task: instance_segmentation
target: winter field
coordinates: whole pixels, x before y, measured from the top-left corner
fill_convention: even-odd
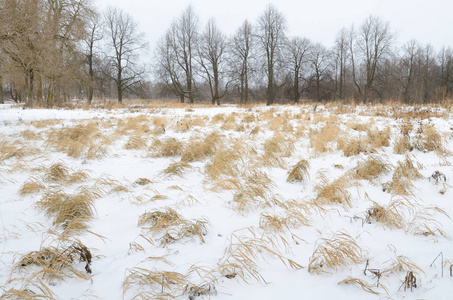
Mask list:
[[[8,105],[0,105],[0,299],[333,299],[451,299],[453,292],[453,167],[453,115],[449,109],[436,107],[352,106],[331,104],[326,106],[319,105],[238,107],[166,106],[79,110],[26,110]]]

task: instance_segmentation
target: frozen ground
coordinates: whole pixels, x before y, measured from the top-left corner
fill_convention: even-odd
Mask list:
[[[453,170],[451,163],[453,117],[445,110],[383,107],[340,107],[288,106],[244,108],[230,107],[158,108],[103,110],[25,110],[4,105],[0,107],[0,293],[0,299],[53,299],[171,299],[206,298],[219,299],[338,299],[452,299],[453,279],[450,274],[453,262],[453,193],[451,185]],[[93,217],[83,220],[89,227],[69,232],[67,223],[56,223],[56,212],[47,212],[41,204],[51,192],[60,191],[59,198],[80,193],[85,189],[94,193],[92,204]],[[92,253],[91,274],[86,274],[84,261],[75,260],[50,273],[55,263],[43,266],[31,261],[24,263],[24,255],[50,247],[67,247],[78,241]],[[138,225],[140,216],[168,208],[175,210],[186,222],[157,230],[152,223]],[[388,170],[369,180],[357,177],[357,165],[372,157],[379,157],[387,164]],[[405,192],[382,188],[399,180],[398,164],[409,160],[421,175],[410,179]],[[302,182],[287,182],[288,172],[301,159],[309,163],[308,174]],[[79,171],[85,172],[80,180],[49,178],[50,170],[57,165],[66,169],[69,177]],[[377,205],[397,214],[395,224],[388,218],[384,220],[372,214]],[[405,135],[416,147],[396,155],[395,144]],[[170,137],[179,142],[178,151],[163,154],[161,144]],[[369,146],[371,133],[388,136],[388,145]],[[428,127],[435,129],[441,139],[432,150],[429,146]],[[204,224],[203,228],[182,233],[184,224]],[[64,130],[82,126],[78,134],[62,138]],[[171,165],[180,167],[180,173],[164,173],[165,169]],[[429,178],[436,170],[445,175],[446,180]],[[413,275],[417,283],[405,289],[404,282]],[[42,186],[27,192],[24,187],[31,182]],[[334,262],[331,267],[323,254],[323,248]],[[325,191],[331,191],[335,196],[323,196],[323,179]],[[334,125],[333,132],[321,130]],[[216,141],[206,146],[211,135]],[[336,191],[332,182],[342,185]]]

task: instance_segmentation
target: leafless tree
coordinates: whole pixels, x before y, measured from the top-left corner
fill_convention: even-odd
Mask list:
[[[96,49],[95,48],[97,43],[102,40],[103,36],[102,31],[102,23],[100,18],[97,13],[93,13],[88,21],[87,28],[87,37],[85,38],[86,50],[86,59],[88,67],[88,85],[87,100],[89,105],[91,105],[93,97],[95,82],[95,76],[94,69]]]
[[[442,88],[445,92],[447,97],[451,97],[453,93],[453,50],[449,47],[447,48],[443,47],[440,51],[438,58],[438,63],[440,70],[440,79]]]
[[[250,22],[246,20],[237,30],[232,38],[231,49],[231,63],[234,75],[239,77],[239,85],[240,103],[247,103],[249,99],[249,80],[252,70],[251,64],[252,58],[252,53],[255,42],[252,26]]]
[[[257,35],[261,45],[265,58],[265,69],[267,77],[267,105],[273,105],[276,97],[275,68],[281,55],[281,52],[285,42],[285,34],[287,29],[285,17],[270,3],[264,12],[258,19]]]
[[[361,87],[356,79],[354,81],[363,100],[366,101],[370,99],[374,88],[374,84],[380,64],[391,51],[392,44],[396,35],[391,31],[389,23],[370,15],[362,24],[356,34],[356,48],[351,50],[356,51],[356,57],[361,59],[361,67],[363,70],[363,86]],[[357,71],[356,66],[356,61],[353,61],[355,71]],[[351,37],[353,37],[353,33],[351,31]],[[352,76],[356,77],[357,73]],[[352,38],[350,43],[353,43]]]
[[[141,84],[145,73],[145,68],[140,66],[139,61],[139,54],[148,47],[144,37],[144,33],[140,32],[137,24],[130,15],[119,9],[115,8],[111,8],[106,11],[105,18],[106,26],[107,44],[109,51],[108,57],[115,74],[112,78],[116,85],[117,89],[118,102],[122,103],[124,92],[133,90],[134,86]]]
[[[289,38],[286,48],[288,52],[288,61],[290,70],[293,77],[293,99],[295,103],[299,102],[301,94],[301,81],[303,78],[302,70],[303,72],[303,67],[309,60],[309,52],[312,48],[312,42],[306,38],[294,37],[290,39]]]
[[[336,72],[335,73],[336,91],[335,95],[341,99],[345,99],[346,74],[347,68],[348,54],[349,56],[348,47],[348,31],[346,28],[342,28],[338,34],[335,40],[334,50],[335,56],[334,54],[335,62],[335,68]]]
[[[311,56],[310,60],[313,72],[313,76],[316,86],[316,97],[317,101],[321,100],[322,96],[320,92],[321,90],[321,83],[329,67],[330,52],[320,43],[316,43],[313,47],[311,51]]]
[[[202,75],[206,80],[209,86],[212,104],[220,105],[220,99],[224,97],[227,91],[227,84],[221,92],[221,82],[225,73],[224,66],[226,61],[225,56],[225,52],[227,44],[226,41],[226,36],[220,31],[215,22],[214,19],[210,19],[207,24],[204,31],[200,37],[198,44],[198,57],[199,63],[202,69]]]
[[[420,47],[415,40],[411,40],[403,46],[400,61],[400,67],[399,65],[400,73],[401,90],[402,98],[403,102],[409,103],[410,99],[414,97],[414,87],[416,83],[417,75],[417,62],[420,55]]]

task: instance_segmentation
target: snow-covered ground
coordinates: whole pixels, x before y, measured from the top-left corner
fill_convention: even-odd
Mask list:
[[[332,299],[451,299],[453,292],[451,270],[453,263],[453,217],[452,115],[443,109],[358,106],[354,107],[320,106],[144,108],[140,110],[26,110],[5,105],[0,107],[0,292],[2,299],[26,299],[40,296],[59,299],[197,299]],[[70,231],[70,223],[57,221],[58,211],[45,210],[51,201],[64,202],[83,194],[91,195],[93,218],[82,219],[88,227]],[[85,245],[92,255],[90,275],[85,270],[86,262],[77,258],[55,269],[58,259],[41,253],[47,248],[59,249],[62,257],[75,246]],[[146,214],[171,211],[179,213],[179,221],[159,229],[153,221],[138,223]],[[359,176],[358,165],[376,157],[387,169],[368,180]],[[304,181],[287,182],[289,172],[301,160],[309,165]],[[413,150],[399,151],[394,146],[405,137]],[[164,145],[170,137],[174,143],[165,152]],[[435,170],[446,176],[435,179],[431,177]],[[64,174],[59,177],[52,173],[57,166]],[[180,173],[170,173],[169,166],[175,167]],[[33,251],[35,259],[24,260]],[[406,192],[397,189],[405,183]],[[85,174],[75,180],[74,174]]]

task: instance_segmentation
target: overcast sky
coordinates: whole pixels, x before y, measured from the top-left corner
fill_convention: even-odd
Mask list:
[[[398,35],[398,42],[403,43],[411,39],[415,39],[423,44],[430,43],[438,50],[443,46],[453,46],[453,0],[298,0],[278,0],[270,1],[248,0],[190,0],[93,0],[101,11],[109,6],[121,8],[134,17],[146,35],[152,50],[157,41],[169,27],[174,18],[179,17],[185,8],[191,3],[203,26],[209,18],[214,17],[219,27],[227,34],[232,34],[246,18],[254,24],[269,3],[273,3],[282,14],[287,18],[289,34],[308,38],[316,42],[320,42],[328,47],[332,46],[336,35],[342,27],[348,27],[353,24],[359,25],[371,14],[390,22],[391,27]]]

